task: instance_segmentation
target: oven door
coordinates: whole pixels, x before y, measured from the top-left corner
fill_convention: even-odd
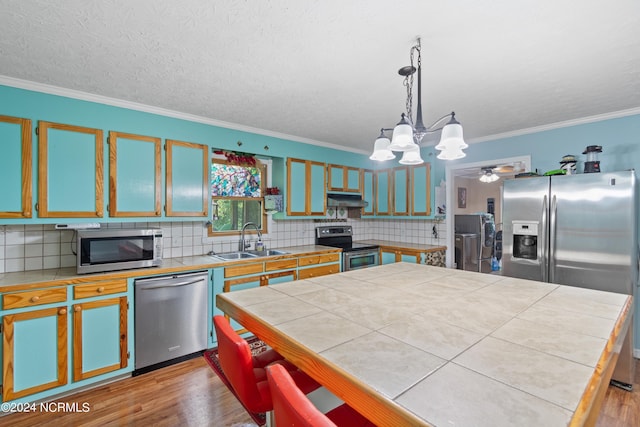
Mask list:
[[[379,265],[379,251],[376,249],[366,249],[368,250],[345,252],[343,252],[343,271],[349,271],[364,268],[371,267]]]

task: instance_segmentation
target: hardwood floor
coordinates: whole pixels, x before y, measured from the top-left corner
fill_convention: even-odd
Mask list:
[[[0,417],[0,426],[25,427],[40,425],[65,426],[205,426],[227,426],[242,427],[255,426],[252,419],[202,358],[198,357],[178,364],[136,377],[112,383],[57,400],[61,402],[78,403],[81,409],[84,402],[88,403],[90,409],[87,413],[55,412],[17,413]],[[633,393],[628,392],[609,386],[597,427],[637,427],[640,423],[640,361],[636,360],[636,376]]]

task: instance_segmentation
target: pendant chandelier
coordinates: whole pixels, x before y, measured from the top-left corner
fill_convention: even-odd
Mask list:
[[[424,126],[422,116],[421,93],[421,48],[420,37],[410,51],[410,65],[400,69],[398,73],[404,77],[403,83],[407,90],[406,113],[402,113],[400,122],[393,128],[381,128],[380,134],[374,143],[374,150],[369,159],[380,161],[395,159],[394,151],[404,152],[399,164],[414,165],[424,163],[420,155],[420,143],[425,135],[442,130],[440,142],[435,148],[440,151],[437,159],[452,160],[463,158],[465,154],[462,150],[468,147],[463,138],[463,128],[455,118],[455,112],[443,116],[428,127]],[[417,70],[417,103],[416,120],[412,122],[413,77]],[[444,126],[435,127],[448,118],[449,120]],[[414,56],[417,52],[417,69],[414,65]],[[388,131],[393,131],[391,141],[387,135]]]

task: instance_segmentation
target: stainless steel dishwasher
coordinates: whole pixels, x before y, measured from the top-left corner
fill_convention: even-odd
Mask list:
[[[206,271],[197,273],[181,274],[135,280],[135,375],[139,374],[186,359],[192,355],[206,349],[208,337],[207,302],[207,289],[208,275]]]

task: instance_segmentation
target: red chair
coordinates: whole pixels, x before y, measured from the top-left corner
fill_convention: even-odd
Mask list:
[[[276,361],[289,371],[297,386],[306,394],[320,387],[320,385],[289,362],[284,361],[282,356],[272,349],[257,356],[253,356],[248,343],[234,331],[229,322],[224,316],[216,315],[213,319],[218,342],[218,356],[221,368],[242,404],[251,412],[265,412],[273,410],[273,405],[265,371],[267,365]]]
[[[283,365],[275,363],[266,367],[268,382],[273,402],[276,427],[300,426],[298,427],[336,427],[343,426],[347,427],[370,426],[376,426],[345,403],[325,414],[319,411],[298,387]]]

